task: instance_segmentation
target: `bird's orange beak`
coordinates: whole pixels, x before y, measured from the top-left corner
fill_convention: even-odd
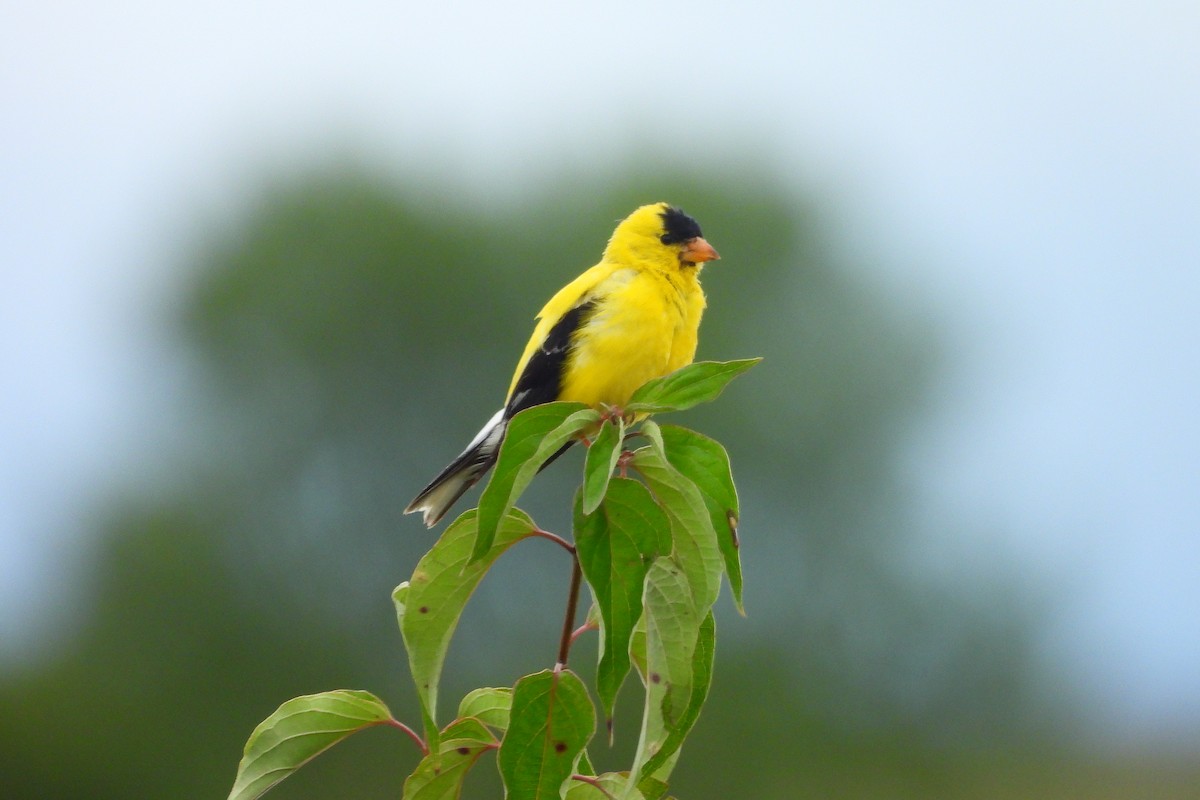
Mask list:
[[[701,263],[719,259],[720,257],[716,250],[702,237],[696,237],[685,242],[680,255],[681,260],[693,263]]]

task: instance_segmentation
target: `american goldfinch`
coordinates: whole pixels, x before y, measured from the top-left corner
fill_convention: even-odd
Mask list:
[[[699,324],[706,301],[698,279],[703,263],[720,258],[692,217],[665,202],[641,206],[617,225],[599,262],[557,292],[537,315],[537,323],[514,372],[504,405],[483,427],[464,451],[432,480],[405,509],[405,513],[422,512],[425,525],[433,527],[459,497],[475,484],[495,462],[510,418],[531,406],[559,400],[623,407],[641,384],[692,363],[695,354]]]

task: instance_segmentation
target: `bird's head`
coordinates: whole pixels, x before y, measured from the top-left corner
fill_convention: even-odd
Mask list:
[[[699,224],[681,210],[666,203],[656,203],[640,207],[618,224],[605,251],[606,258],[626,263],[647,265],[666,271],[695,269],[705,262],[719,259],[718,252],[703,238]]]

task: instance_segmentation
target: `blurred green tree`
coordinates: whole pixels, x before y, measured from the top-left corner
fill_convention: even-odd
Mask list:
[[[912,530],[896,458],[939,362],[936,330],[921,313],[869,284],[870,269],[840,262],[814,208],[753,168],[701,179],[636,163],[602,186],[567,180],[541,194],[480,208],[440,187],[390,185],[355,170],[333,170],[283,182],[264,194],[235,229],[212,231],[194,258],[194,282],[183,300],[179,340],[190,386],[178,419],[185,434],[169,481],[155,475],[100,522],[95,588],[76,637],[52,658],[0,682],[0,779],[5,797],[212,798],[228,790],[243,742],[255,724],[287,697],[334,687],[372,687],[402,716],[415,714],[389,595],[433,539],[416,520],[399,514],[409,497],[460,448],[500,403],[536,310],[559,285],[595,261],[614,222],[640,203],[669,199],[698,218],[724,258],[704,271],[710,306],[701,334],[700,358],[766,355],[766,363],[712,408],[694,411],[685,422],[729,445],[743,501],[742,534],[749,620],[725,612],[714,693],[675,778],[680,797],[827,797],[831,787],[853,785],[852,796],[975,796],[946,777],[946,741],[994,746],[1032,721],[1028,627],[1004,590],[970,597],[915,577],[903,552]],[[497,567],[468,609],[458,637],[487,643],[495,657],[485,664],[449,657],[444,695],[485,682],[500,685],[542,666],[554,650],[564,577],[531,547],[529,558]],[[275,790],[282,797],[324,797],[349,784],[359,798],[394,797],[417,756],[408,742],[380,729],[348,743]],[[567,457],[541,477],[522,504],[547,528],[566,530],[577,461]],[[468,785],[482,797],[496,795],[485,779]]]

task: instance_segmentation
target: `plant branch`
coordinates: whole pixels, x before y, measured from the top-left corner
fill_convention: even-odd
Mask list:
[[[582,635],[587,632],[593,630],[597,630],[599,626],[595,623],[591,622],[586,622],[577,628],[571,635],[571,641],[572,643]]]
[[[576,552],[575,547],[563,538],[551,532],[540,529],[535,527],[532,533],[532,535],[547,539],[557,544],[562,547],[573,556]]]
[[[559,648],[556,670],[566,667],[570,647],[573,640],[573,632],[582,575],[581,567],[577,557],[572,557],[572,573],[567,604]]]
[[[386,723],[400,730],[409,736],[417,745],[421,750],[423,755],[429,756],[429,748],[420,736],[411,728],[398,720],[391,718]]]

